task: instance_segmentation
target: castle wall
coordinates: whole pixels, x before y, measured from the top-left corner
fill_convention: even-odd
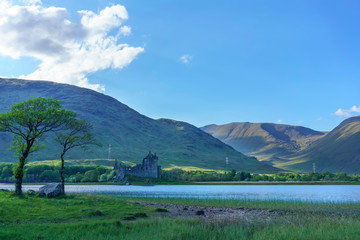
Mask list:
[[[140,177],[159,178],[159,174],[160,176],[162,175],[158,172],[161,171],[161,166],[160,168],[156,165],[158,164],[151,165],[149,164],[145,165],[141,165],[139,164],[134,167],[127,167],[125,171],[125,175],[131,175]]]
[[[132,176],[154,178],[160,178],[161,176],[161,166],[157,165],[158,161],[157,156],[150,153],[147,157],[143,159],[143,163],[141,164],[137,164],[136,166],[132,167],[127,166],[122,164],[118,165],[116,161],[115,165],[114,170],[117,176],[117,181],[119,181],[125,178],[125,176]]]

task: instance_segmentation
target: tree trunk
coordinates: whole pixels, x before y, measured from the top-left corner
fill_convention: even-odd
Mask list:
[[[61,187],[61,194],[64,195],[65,195],[65,182],[63,174],[64,166],[64,156],[65,152],[64,151],[61,155],[61,166],[60,171]]]
[[[24,174],[24,170],[25,160],[27,156],[29,154],[26,154],[26,156],[24,156],[25,154],[19,159],[19,163],[17,167],[16,166],[15,175],[16,180],[15,187],[15,195],[21,195],[22,193],[22,182]]]
[[[15,195],[21,195],[22,193],[22,177],[18,177],[16,178],[15,189]]]
[[[22,193],[22,184],[24,173],[24,168],[25,162],[29,154],[34,141],[27,141],[27,145],[25,150],[22,155],[19,159],[19,162],[14,173],[15,173],[16,182],[15,185],[15,195],[21,195]]]

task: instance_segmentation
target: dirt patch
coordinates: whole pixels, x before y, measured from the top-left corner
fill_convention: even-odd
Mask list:
[[[210,221],[243,221],[248,223],[256,221],[257,222],[270,222],[272,218],[279,214],[272,210],[244,209],[246,208],[226,208],[208,207],[192,206],[173,204],[156,203],[146,202],[130,201],[133,203],[138,204],[156,209],[159,208],[168,210],[167,211],[159,212],[155,211],[153,215],[155,217],[170,217],[193,218],[198,218]]]

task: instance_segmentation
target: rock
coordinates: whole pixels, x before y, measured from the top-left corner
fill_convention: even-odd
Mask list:
[[[199,210],[194,213],[199,216],[205,215],[205,214],[204,210]]]
[[[32,196],[36,194],[36,192],[35,191],[30,189],[30,190],[27,191],[28,195]]]
[[[61,195],[61,184],[59,183],[51,183],[44,186],[40,187],[39,191],[40,193],[40,195],[44,195],[49,198],[53,198],[58,196]]]

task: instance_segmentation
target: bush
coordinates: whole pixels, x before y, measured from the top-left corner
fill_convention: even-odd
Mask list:
[[[84,174],[82,174],[79,172],[74,175],[72,175],[69,177],[69,181],[72,182],[79,182],[84,178]]]
[[[84,178],[80,181],[83,182],[98,182],[99,176],[99,172],[96,170],[90,170],[86,172]]]
[[[108,180],[108,174],[101,174],[99,178],[99,181],[102,182],[107,182]]]
[[[55,182],[60,181],[60,173],[58,171],[50,170],[45,170],[45,171],[41,173],[39,179],[41,180],[39,181],[50,182]]]
[[[2,169],[0,178],[3,179],[11,178],[13,176],[12,167],[13,166],[6,166]]]

